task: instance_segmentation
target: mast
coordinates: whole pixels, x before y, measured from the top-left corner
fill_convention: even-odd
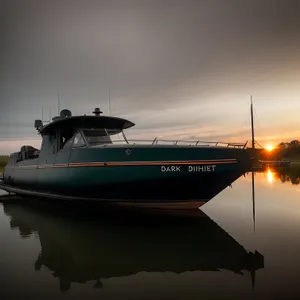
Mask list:
[[[255,191],[254,176],[254,172],[252,168],[252,205],[253,215],[253,219],[254,233],[255,231]],[[254,134],[253,109],[252,94],[251,96],[251,120],[252,138],[252,146],[253,160],[255,157],[255,143]],[[254,285],[254,276],[252,276],[253,282]]]
[[[58,117],[60,114],[60,101],[59,92],[57,96],[58,100]]]
[[[253,107],[252,98],[252,94],[251,97],[251,122],[252,138],[252,150],[254,154],[255,144],[254,135],[254,131],[253,116]]]

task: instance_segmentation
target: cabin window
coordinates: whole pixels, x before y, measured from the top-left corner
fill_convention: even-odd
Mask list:
[[[106,144],[111,144],[112,142],[109,135],[107,135],[107,131],[106,131],[102,129],[100,130],[83,130],[86,140],[90,146]]]
[[[66,141],[63,145],[62,149],[67,149],[71,148],[73,143],[73,139],[71,137],[70,139]]]
[[[76,148],[85,146],[85,142],[80,132],[76,134],[74,138],[73,144],[73,148]]]
[[[17,162],[30,159],[34,159],[39,157],[39,150],[31,146],[23,145],[25,146],[22,146],[20,151],[17,155]]]
[[[76,132],[70,130],[70,131],[65,132],[61,132],[60,137],[60,144],[59,149],[66,149],[72,147],[74,133]]]

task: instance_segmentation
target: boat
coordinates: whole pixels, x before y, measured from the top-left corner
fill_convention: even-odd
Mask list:
[[[269,168],[271,167],[276,168],[280,167],[281,168],[289,168],[291,163],[291,161],[289,160],[277,160],[279,161],[274,160],[270,161],[271,160],[258,160],[257,163],[256,162],[254,166],[253,164],[252,170],[254,170],[258,172],[261,171],[265,171]]]
[[[273,160],[272,161],[266,160],[259,160],[260,161],[258,162],[264,166],[285,166],[285,167],[290,165],[291,161],[292,160],[277,160],[279,161]]]
[[[147,273],[154,276],[159,273],[184,275],[190,272],[201,271],[200,278],[207,272],[212,276],[221,276],[220,272],[224,272],[224,276],[230,272],[239,276],[247,274],[251,275],[254,285],[255,272],[264,268],[264,256],[257,251],[250,251],[246,249],[228,233],[202,212],[202,216],[172,216],[161,214],[154,218],[145,214],[129,214],[117,213],[113,210],[109,213],[95,210],[90,213],[89,209],[82,211],[79,205],[80,214],[76,210],[70,211],[67,204],[63,205],[59,208],[51,203],[46,203],[42,205],[36,201],[27,202],[19,201],[12,202],[8,201],[3,204],[4,213],[9,217],[11,230],[18,230],[21,238],[28,239],[32,236],[38,237],[40,250],[36,258],[32,263],[32,269],[37,271],[42,270],[45,276],[53,278],[59,285],[61,292],[72,292],[72,285],[79,283],[87,283],[89,287],[106,287],[107,279],[119,278],[121,280],[135,276],[143,281],[143,274]]]
[[[0,189],[18,194],[55,199],[80,201],[85,200],[100,201],[104,204],[115,205],[184,209],[199,207],[207,202],[251,168],[253,157],[246,147],[247,143],[228,143],[197,141],[161,141],[156,138],[151,141],[130,141],[124,132],[136,124],[126,119],[112,116],[105,116],[99,108],[95,108],[92,115],[79,115],[73,116],[70,110],[64,109],[47,124],[40,120],[35,120],[34,126],[42,138],[41,150],[25,144],[19,151],[12,153],[3,173],[3,178],[0,182]]]

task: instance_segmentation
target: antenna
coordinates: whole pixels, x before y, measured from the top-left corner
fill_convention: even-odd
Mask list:
[[[110,86],[109,89],[108,93],[109,103],[109,111],[111,117],[111,106],[110,93]]]
[[[57,96],[58,98],[58,116],[60,113],[60,101],[59,92]]]
[[[252,144],[253,160],[255,156],[255,145],[254,130],[253,113],[253,106],[252,95],[250,96],[251,104],[251,122],[252,140]],[[253,219],[254,233],[255,231],[255,189],[254,176],[254,172],[252,168],[252,205],[253,215]]]
[[[250,96],[251,98],[251,122],[252,138],[252,148],[254,154],[255,143],[254,134],[253,114],[253,108],[252,95]]]
[[[42,105],[42,121],[43,119],[43,103]]]

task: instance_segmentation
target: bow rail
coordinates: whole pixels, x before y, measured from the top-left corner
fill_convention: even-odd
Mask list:
[[[184,145],[190,146],[207,147],[212,147],[212,146],[240,148],[245,149],[248,142],[248,141],[244,143],[234,143],[226,142],[212,141],[190,140],[174,140],[158,139],[157,137],[152,140],[146,139],[135,139],[117,140],[112,140],[113,143],[117,143],[134,144],[134,145],[139,144],[143,145],[147,144],[156,145],[179,145],[177,146]]]

